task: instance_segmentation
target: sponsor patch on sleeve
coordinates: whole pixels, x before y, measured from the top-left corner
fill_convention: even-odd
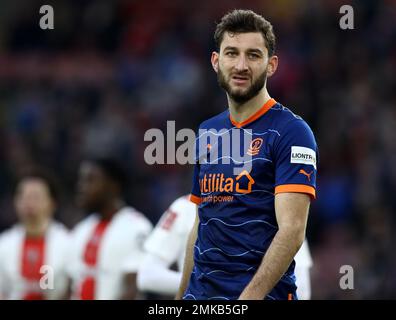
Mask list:
[[[290,163],[294,163],[312,165],[315,169],[316,171],[316,155],[315,151],[309,148],[298,146],[292,146],[291,149],[291,158]]]

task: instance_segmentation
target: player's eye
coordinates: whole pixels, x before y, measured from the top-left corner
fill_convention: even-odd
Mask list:
[[[256,60],[254,59],[258,59],[261,57],[257,54],[253,53],[249,53],[248,55],[249,59]]]
[[[229,51],[225,53],[226,56],[231,57],[235,57],[237,54],[238,53],[231,51]]]

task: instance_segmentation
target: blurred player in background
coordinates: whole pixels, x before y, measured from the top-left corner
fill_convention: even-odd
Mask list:
[[[199,130],[211,134],[209,138],[215,137],[218,131],[232,132],[226,140],[220,139],[209,144],[207,135],[199,134],[196,143],[197,148],[191,200],[198,205],[198,213],[188,242],[181,284],[176,298],[200,300],[205,299],[241,300],[264,299],[284,300],[297,298],[294,270],[295,266],[294,258],[304,241],[310,201],[316,197],[317,145],[312,131],[305,121],[271,97],[266,87],[267,81],[277,70],[278,58],[275,54],[275,37],[271,23],[250,10],[234,10],[223,17],[217,27],[214,35],[217,51],[212,53],[211,62],[219,83],[226,93],[229,109],[201,123]],[[243,164],[251,163],[250,169],[242,170],[240,161],[231,157],[211,158],[212,154],[220,154],[223,148],[237,150],[237,155],[251,155]],[[251,138],[250,146],[240,143],[248,133]],[[235,175],[236,168],[241,170]]]
[[[194,224],[196,212],[196,205],[190,201],[188,196],[184,196],[175,200],[164,213],[153,231],[147,239],[144,245],[145,252],[145,256],[138,272],[137,282],[139,290],[170,296],[175,296],[179,287],[182,275],[182,270],[189,233]],[[298,298],[302,300],[309,300],[311,296],[310,269],[312,266],[312,261],[307,241],[305,241],[295,256],[296,266],[295,270]],[[172,265],[177,263],[177,271],[171,269]]]
[[[69,234],[65,227],[54,220],[53,216],[57,206],[57,191],[52,176],[42,170],[37,169],[25,174],[17,183],[14,201],[19,222],[0,236],[0,296],[4,299],[21,300],[32,300],[59,299],[64,296],[67,287],[66,258],[69,242]]]
[[[313,263],[307,239],[305,240],[294,258],[295,262],[295,270],[294,270],[296,278],[297,292],[297,296],[299,300],[311,300],[311,280],[310,271],[313,265]]]
[[[175,296],[179,287],[180,283],[185,254],[185,249],[190,231],[194,223],[196,212],[196,208],[195,204],[188,200],[187,196],[176,199],[164,213],[157,224],[154,230],[144,244],[145,254],[143,261],[138,273],[138,286],[139,290],[171,296]],[[175,263],[177,263],[177,272],[169,268]]]
[[[126,205],[123,198],[126,181],[126,174],[118,163],[112,159],[95,159],[82,162],[79,172],[77,202],[90,215],[82,221],[76,225],[72,233],[72,241],[69,274],[71,278],[71,298],[84,300],[103,299],[109,300],[118,299],[133,299],[137,298],[136,274],[143,255],[143,242],[152,229],[152,224],[145,216],[133,208]]]

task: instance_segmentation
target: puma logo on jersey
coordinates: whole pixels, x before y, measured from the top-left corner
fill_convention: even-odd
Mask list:
[[[307,173],[304,169],[300,169],[299,172],[300,173],[306,176],[307,176],[308,180],[309,181],[310,181],[312,173],[313,173],[313,169],[310,173]]]

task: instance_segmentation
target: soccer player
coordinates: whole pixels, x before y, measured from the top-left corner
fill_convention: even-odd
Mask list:
[[[179,288],[188,237],[191,229],[194,224],[196,211],[196,205],[190,201],[186,195],[175,200],[164,213],[153,231],[144,243],[145,256],[138,272],[138,277],[137,281],[139,290],[144,291],[171,296],[175,296]],[[177,271],[169,269],[175,263],[177,263]]]
[[[295,271],[297,290],[297,296],[299,300],[311,300],[311,278],[310,271],[313,265],[313,261],[311,255],[308,242],[309,241],[305,240],[294,258],[295,262]]]
[[[79,171],[77,203],[90,215],[76,225],[72,233],[69,274],[71,278],[71,299],[102,300],[133,299],[137,297],[136,274],[143,255],[143,242],[152,229],[151,222],[142,214],[133,208],[126,205],[123,199],[123,194],[125,186],[125,174],[119,164],[111,158],[86,160],[82,163]]]
[[[65,258],[68,251],[69,235],[67,229],[53,218],[57,205],[57,191],[52,176],[43,170],[39,169],[34,169],[23,175],[17,183],[14,201],[19,222],[0,236],[0,298],[15,300],[31,300],[60,299],[66,291],[67,280],[66,267],[67,262]]]
[[[163,214],[153,231],[144,243],[145,256],[138,272],[137,282],[139,290],[165,295],[176,296],[180,284],[185,253],[189,233],[194,224],[196,211],[195,204],[188,200],[188,196],[184,196],[175,200]],[[312,262],[307,241],[305,241],[295,257],[296,267],[295,271],[296,275],[297,291],[298,298],[302,300],[309,300],[311,295],[310,272]],[[177,263],[177,270],[170,269],[174,263]]]
[[[229,109],[201,124],[196,143],[197,148],[191,200],[198,205],[198,214],[188,242],[181,284],[176,299],[297,299],[294,269],[294,257],[305,239],[305,232],[310,202],[316,195],[317,146],[312,131],[304,120],[270,96],[266,87],[267,79],[275,73],[278,65],[278,58],[275,54],[275,38],[272,25],[260,15],[248,10],[234,10],[222,18],[216,29],[214,36],[218,51],[212,53],[211,61],[221,87],[226,91]],[[212,152],[219,154],[230,147],[245,155],[250,155],[250,159],[242,162],[232,157],[220,157],[212,160]],[[216,144],[209,143],[202,147],[209,138],[217,137],[231,131],[227,139],[217,139]],[[246,135],[251,135],[251,144],[240,143]],[[246,170],[237,170],[245,167],[249,163],[251,167]]]

